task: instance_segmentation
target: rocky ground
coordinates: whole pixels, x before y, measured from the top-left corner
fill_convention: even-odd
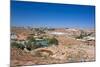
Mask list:
[[[11,66],[15,66],[26,65],[30,65],[45,64],[51,64],[60,63],[75,62],[81,62],[90,61],[94,61],[95,59],[95,46],[93,45],[88,45],[81,42],[79,42],[79,44],[78,42],[76,46],[76,44],[74,45],[70,44],[64,45],[59,44],[58,46],[53,46],[55,45],[48,47],[40,48],[33,50],[29,52],[27,52],[24,50],[19,49],[15,48],[12,48],[11,51]],[[73,42],[75,43],[73,40],[71,43]],[[68,41],[66,42],[71,42],[69,41]]]
[[[28,52],[26,50],[22,50],[17,48],[12,48],[11,46],[11,66],[15,67],[26,65],[33,65],[46,64],[67,63],[72,62],[70,63],[79,62],[94,61],[95,61],[95,40],[91,41],[86,41],[78,40],[69,36],[69,37],[65,35],[59,35],[61,36],[56,36],[57,40],[59,41],[59,45],[54,45],[47,47],[42,48],[38,48]],[[75,32],[76,31],[77,33],[77,30],[71,30],[70,32],[70,29],[66,31],[61,29],[62,30],[57,30],[57,32],[67,32],[69,34],[73,33],[72,34],[72,36]],[[18,33],[20,32],[18,31],[17,31]],[[79,33],[76,34],[79,35]]]

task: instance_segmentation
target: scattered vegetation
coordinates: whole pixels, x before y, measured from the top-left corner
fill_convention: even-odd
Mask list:
[[[58,45],[58,40],[55,38],[50,38],[46,39],[40,38],[42,39],[44,39],[39,42],[33,37],[28,37],[27,41],[24,41],[24,43],[19,42],[21,43],[14,42],[10,44],[12,45],[10,46],[17,48],[19,48],[23,50],[25,48],[27,48],[29,51],[35,49],[43,47],[47,47],[53,45]],[[45,43],[45,41],[47,45],[44,45]],[[42,41],[44,41],[44,44],[43,43]]]
[[[23,50],[25,47],[24,45],[16,43],[17,42],[13,42],[12,44],[11,42],[11,47],[14,48],[18,48]]]

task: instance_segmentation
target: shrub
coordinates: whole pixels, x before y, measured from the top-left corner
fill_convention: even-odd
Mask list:
[[[25,47],[26,45],[26,47],[29,51],[34,49],[42,47],[41,43],[40,45],[39,43],[37,46],[35,42],[28,41],[30,42],[26,43]]]
[[[81,35],[74,38],[78,39],[81,39],[85,36]]]
[[[25,45],[28,50],[32,50],[33,46],[33,44],[32,40],[29,40]]]
[[[35,41],[35,39],[32,35],[31,37],[26,38],[31,42]]]
[[[48,44],[51,45],[53,44],[58,45],[58,40],[55,38],[50,38],[52,39],[48,39]]]
[[[11,47],[14,48],[18,48],[23,50],[25,48],[24,45],[20,44],[16,43],[18,42],[13,42],[12,44],[11,42]]]

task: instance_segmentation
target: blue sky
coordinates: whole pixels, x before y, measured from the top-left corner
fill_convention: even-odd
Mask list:
[[[31,2],[15,1],[11,1],[11,26],[25,26],[40,27],[45,27],[43,26],[52,27],[64,27],[79,28],[94,28],[95,24],[95,7],[93,6],[89,6],[77,5],[61,4],[55,4],[47,3]]]

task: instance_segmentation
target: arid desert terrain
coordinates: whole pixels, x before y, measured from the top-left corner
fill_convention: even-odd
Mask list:
[[[95,61],[95,30],[93,29],[84,29],[68,28],[52,28],[42,27],[38,28],[26,27],[12,27],[11,30],[11,66],[15,66],[32,65],[48,64],[63,63],[67,63],[72,62],[70,63],[79,62]]]

